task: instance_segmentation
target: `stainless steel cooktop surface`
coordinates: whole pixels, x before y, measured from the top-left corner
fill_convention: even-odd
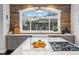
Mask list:
[[[54,51],[79,51],[79,47],[78,47],[73,44],[69,42],[49,42],[50,45]]]

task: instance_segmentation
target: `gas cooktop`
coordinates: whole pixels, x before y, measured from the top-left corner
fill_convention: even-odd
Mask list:
[[[69,42],[49,42],[50,45],[54,51],[79,51],[79,47],[77,47],[73,44]]]

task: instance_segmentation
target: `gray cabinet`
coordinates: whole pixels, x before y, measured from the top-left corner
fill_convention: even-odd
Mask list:
[[[26,36],[6,36],[6,48],[7,50],[10,49],[14,50],[15,49],[19,46],[26,40],[27,40],[28,37]]]
[[[68,41],[72,43],[75,43],[75,36],[65,36],[61,37]]]
[[[6,41],[7,45],[6,46],[7,48],[12,49],[13,47],[13,39],[12,39],[9,37]],[[10,41],[10,39],[11,39],[11,40]],[[9,42],[9,43],[8,44],[8,42]]]
[[[72,43],[75,43],[75,35],[70,34],[72,35],[66,35],[68,34],[64,35],[66,34],[61,34],[57,35],[50,35],[48,36],[53,38],[54,37],[60,37]]]
[[[26,36],[22,35],[24,36],[20,35],[22,36],[8,36],[10,35],[6,36],[6,49],[15,49],[19,46],[26,40],[27,40],[28,37],[32,37],[32,35],[30,36],[24,35]],[[59,34],[60,35],[56,34],[54,35],[48,35],[48,36],[53,38],[54,37],[60,37],[70,42],[75,43],[75,35],[71,35]]]

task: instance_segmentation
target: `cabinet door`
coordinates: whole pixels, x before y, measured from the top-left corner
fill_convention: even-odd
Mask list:
[[[13,49],[16,49],[18,47],[18,43],[19,45],[18,39],[13,39]]]
[[[6,44],[6,48],[9,49],[13,49],[13,48],[14,44],[13,46],[14,41],[13,41],[12,37],[7,37]]]
[[[24,36],[20,36],[19,38],[18,36],[18,46],[22,44],[22,43],[28,38]]]
[[[75,36],[64,36],[63,38],[72,43],[75,43]]]
[[[12,50],[17,48],[18,44],[18,40],[17,39],[19,38],[15,37],[7,37],[6,44],[7,45],[6,48],[8,49],[12,49]]]
[[[12,36],[10,36],[5,39],[7,39],[6,42],[6,48],[9,49],[15,49],[23,43],[27,38],[26,36],[14,36],[16,37]]]

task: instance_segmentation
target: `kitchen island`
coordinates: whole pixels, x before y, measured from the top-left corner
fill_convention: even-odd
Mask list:
[[[54,51],[50,45],[49,42],[68,42],[62,38],[58,37],[60,38],[56,37],[58,38],[37,38],[33,37],[35,38],[29,38],[22,43],[13,53],[10,54],[13,55],[79,55],[79,51]],[[33,42],[38,40],[42,40],[43,41],[47,44],[45,48],[33,48],[32,43]]]

